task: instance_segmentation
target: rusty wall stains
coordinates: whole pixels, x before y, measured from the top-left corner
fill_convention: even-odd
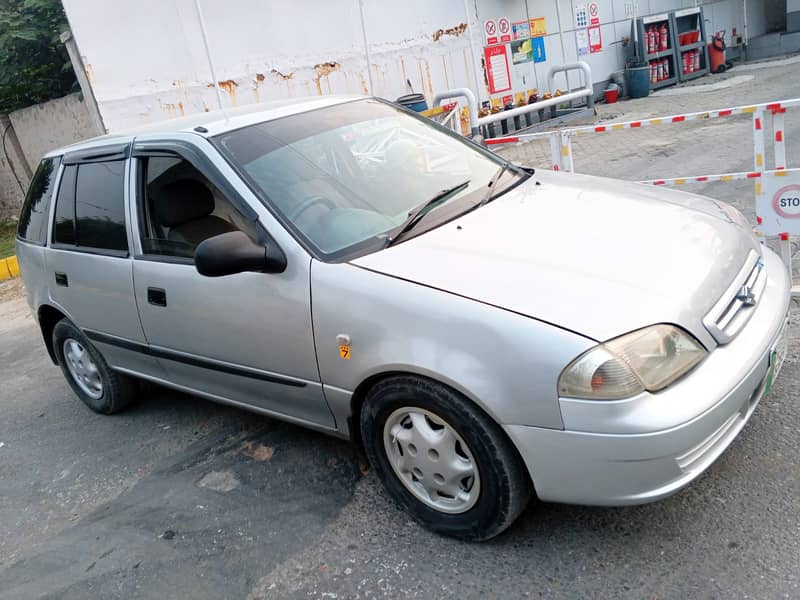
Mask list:
[[[235,80],[229,79],[230,80],[219,81],[217,84],[218,87],[228,93],[231,99],[232,105],[237,106],[236,89],[239,85]],[[206,86],[209,88],[213,88],[215,84],[211,83]]]
[[[87,79],[90,85],[94,86],[94,76],[93,69],[91,64],[87,63],[85,57],[81,57],[84,64],[84,68]]]
[[[331,93],[331,87],[329,79],[330,74],[340,70],[341,68],[341,64],[335,61],[330,61],[317,64],[313,67],[316,74],[314,81],[318,95],[322,95],[321,80],[324,77],[326,81],[328,89],[328,93]]]
[[[432,38],[434,42],[438,42],[443,36],[451,36],[458,37],[464,34],[468,27],[467,23],[461,22],[457,26],[445,29],[439,29],[432,34]]]
[[[166,111],[169,116],[170,117],[185,116],[185,110],[183,102],[179,102],[175,103],[166,103],[162,104],[162,108]]]
[[[295,72],[292,72],[285,74],[280,71],[276,69],[271,69],[270,73],[276,77],[281,80],[286,81],[293,79],[295,75]],[[263,75],[261,80],[263,81]]]

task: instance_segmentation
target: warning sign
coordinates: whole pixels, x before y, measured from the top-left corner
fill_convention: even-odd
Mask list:
[[[594,25],[588,28],[588,34],[590,53],[596,53],[602,51],[602,44],[601,29],[599,25]]]
[[[496,45],[498,46],[484,47],[484,53],[485,65],[490,93],[493,94],[506,91],[511,89],[511,83],[507,51],[506,45]]]
[[[599,14],[599,6],[598,2],[591,2],[588,6],[588,11],[591,25],[596,25],[600,23]]]
[[[486,42],[486,46],[494,45],[498,44],[499,40],[498,33],[498,26],[497,21],[493,19],[489,19],[484,22],[484,30]]]
[[[530,29],[532,38],[533,37],[543,36],[547,34],[546,17],[536,17],[534,18],[530,18]]]
[[[756,210],[758,223],[757,228],[763,235],[771,236],[786,233],[793,235],[800,235],[800,171],[780,171],[766,172],[762,173],[762,181],[756,183]]]
[[[497,22],[497,28],[500,38],[500,43],[506,43],[511,41],[512,35],[512,28],[510,20],[506,17],[501,17]]]

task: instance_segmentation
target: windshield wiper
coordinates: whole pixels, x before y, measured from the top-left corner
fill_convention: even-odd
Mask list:
[[[495,188],[496,185],[505,172],[508,170],[509,164],[508,162],[505,162],[497,171],[489,183],[487,192],[483,198],[477,206],[478,207],[483,206],[491,200],[494,194]]]
[[[453,194],[465,188],[471,183],[469,179],[457,185],[441,191],[431,198],[410,211],[405,221],[397,228],[397,232],[387,238],[384,247],[389,247],[400,237],[415,227],[422,219],[425,215]]]

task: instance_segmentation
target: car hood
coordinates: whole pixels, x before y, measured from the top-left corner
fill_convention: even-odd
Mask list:
[[[733,223],[717,202],[691,194],[634,183],[580,175],[538,171],[530,179],[485,206],[395,246],[354,260],[357,266],[439,289],[542,320],[600,341],[655,323],[669,322],[681,325],[709,346],[713,343],[701,320],[727,288],[743,266],[751,249],[761,252],[751,232]]]

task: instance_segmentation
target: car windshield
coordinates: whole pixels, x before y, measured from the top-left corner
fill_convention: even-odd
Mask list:
[[[489,183],[503,163],[501,159],[454,135],[388,103],[373,99],[364,99],[266,122],[222,134],[214,139],[214,144],[268,207],[318,256],[329,259],[357,256],[382,248],[413,211],[445,190],[453,190],[415,225],[409,236],[436,226],[473,207],[484,198]],[[509,180],[515,171],[508,171]]]

